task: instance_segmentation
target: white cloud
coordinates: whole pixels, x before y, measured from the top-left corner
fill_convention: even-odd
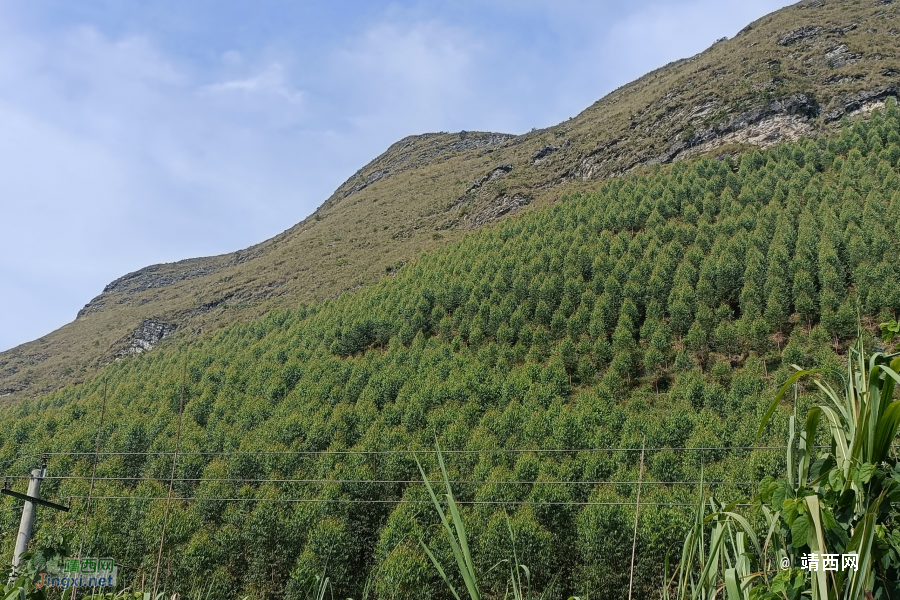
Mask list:
[[[383,22],[375,24],[345,48],[337,52],[332,61],[331,73],[339,74],[341,89],[357,91],[350,99],[353,106],[350,119],[359,126],[369,130],[376,127],[380,130],[402,131],[406,134],[432,131],[469,113],[469,103],[479,97],[471,83],[477,78],[478,55],[484,51],[483,45],[466,31],[434,21],[415,22]]]
[[[231,80],[220,83],[206,85],[201,88],[201,92],[216,94],[240,93],[255,94],[269,94],[280,97],[291,103],[299,103],[302,99],[305,92],[292,89],[286,81],[282,66],[278,64],[272,64],[256,75],[248,78]],[[232,58],[231,65],[236,62]]]

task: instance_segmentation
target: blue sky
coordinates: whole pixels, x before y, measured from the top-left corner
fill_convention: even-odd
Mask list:
[[[403,135],[433,131],[484,130],[518,133],[554,124],[574,115],[613,89],[673,60],[695,54],[722,36],[732,36],[749,22],[789,3],[782,0],[702,0],[626,2],[553,0],[419,2],[260,0],[242,2],[223,0],[91,0],[67,1],[0,0],[0,351],[36,338],[66,323],[111,280],[149,264],[232,251],[269,238],[306,217],[345,179]]]

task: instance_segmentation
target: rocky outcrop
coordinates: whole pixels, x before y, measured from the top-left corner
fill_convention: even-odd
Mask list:
[[[150,350],[166,337],[173,333],[177,328],[177,324],[167,323],[155,318],[146,319],[131,333],[115,344],[121,348],[115,352],[115,357],[119,358],[144,352]]]
[[[811,135],[815,130],[809,119],[803,117],[788,115],[775,115],[734,130],[689,148],[684,149],[675,156],[672,160],[684,160],[696,154],[708,152],[726,144],[750,144],[762,147],[770,146],[780,142],[797,140],[802,137]]]
[[[548,144],[538,150],[532,154],[531,159],[532,164],[538,164],[544,159],[557,150],[558,150],[558,147]]]
[[[366,176],[364,181],[355,185],[349,190],[344,193],[345,198],[365,188],[381,179],[390,172],[390,169],[381,169],[373,172]]]
[[[778,40],[778,44],[782,46],[786,46],[797,43],[802,40],[814,37],[820,33],[823,29],[823,27],[815,25],[810,25],[796,29],[784,35]]]
[[[165,268],[169,265],[154,265],[126,275],[113,281],[104,288],[103,293],[133,294],[145,291],[149,289],[168,286],[177,282],[210,274],[215,270],[212,266],[198,264],[196,265],[185,265],[185,268],[171,270]]]
[[[531,198],[523,194],[518,193],[513,195],[501,195],[496,198],[472,217],[471,223],[474,228],[480,227],[505,215],[531,202]]]
[[[495,180],[512,171],[513,167],[509,164],[501,164],[471,184],[464,194],[464,195],[476,190],[486,183]]]
[[[851,52],[849,48],[846,44],[839,44],[825,53],[824,58],[829,67],[834,68],[841,68],[856,63],[860,59],[861,54]]]
[[[834,100],[827,111],[823,113],[823,121],[827,123],[839,120],[844,116],[867,110],[867,108],[882,104],[887,97],[900,97],[897,83],[888,85],[843,96]]]
[[[131,296],[155,289],[164,288],[185,281],[204,277],[215,273],[225,268],[239,265],[265,254],[261,244],[231,254],[183,260],[178,262],[152,265],[120,277],[106,286],[101,294],[94,298],[77,313],[76,319],[100,312],[110,307],[128,303]],[[140,302],[146,302],[146,298]]]
[[[338,201],[351,196],[384,179],[395,176],[405,171],[448,158],[452,154],[483,149],[487,152],[516,137],[515,135],[489,132],[472,132],[462,131],[457,134],[433,133],[409,136],[393,144],[382,154],[348,180],[323,204],[322,208],[328,208]]]
[[[708,150],[718,145],[731,142],[746,142],[764,145],[787,139],[794,139],[812,130],[807,124],[809,119],[817,117],[821,109],[812,94],[796,94],[791,96],[773,101],[766,107],[748,111],[729,117],[717,126],[698,130],[686,138],[677,140],[668,147],[664,153],[647,161],[647,164],[667,163],[686,153],[693,154],[702,150]]]

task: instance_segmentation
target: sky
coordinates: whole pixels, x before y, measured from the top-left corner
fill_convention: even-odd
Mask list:
[[[434,1],[185,0],[0,0],[0,351],[33,340],[73,320],[78,310],[115,278],[148,265],[238,250],[273,236],[305,218],[349,176],[405,135],[437,131],[495,131],[516,134],[562,122],[618,87],[668,62],[695,54],[761,16],[790,3],[783,0],[645,0],[641,2],[554,0]]]

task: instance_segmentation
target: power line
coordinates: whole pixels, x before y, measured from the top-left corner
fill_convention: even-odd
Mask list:
[[[179,455],[205,456],[260,455],[309,455],[313,456],[330,455],[405,455],[436,454],[438,450],[324,450],[317,451],[178,451]],[[568,453],[591,452],[640,452],[642,448],[618,447],[601,448],[537,449],[491,449],[469,450],[441,450],[441,454],[505,454],[528,453]],[[737,446],[715,447],[670,447],[646,447],[648,451],[676,450],[681,451],[722,451],[745,450],[785,450],[787,446]],[[99,456],[171,456],[174,451],[120,452],[98,452]],[[57,451],[44,453],[48,456],[95,456],[94,452]]]
[[[380,480],[358,479],[260,479],[238,478],[175,478],[172,482],[229,482],[255,484],[262,483],[289,483],[322,484],[326,483],[355,484],[365,483],[376,484],[423,484],[422,480]],[[637,481],[624,481],[606,480],[584,481],[540,480],[535,481],[515,480],[496,481],[482,480],[450,480],[450,484],[513,485],[636,485]],[[760,482],[746,481],[644,481],[645,484],[670,485],[696,485],[700,484],[711,485],[755,485]],[[143,477],[96,477],[94,481],[160,481],[155,478]],[[89,480],[89,476],[46,476],[45,480]],[[28,479],[23,475],[2,476],[9,479]]]
[[[431,505],[432,501],[422,500],[382,500],[352,499],[280,498],[232,498],[172,497],[172,501],[201,501],[255,502],[314,503],[371,504],[420,504]],[[576,501],[570,502],[551,501],[547,502],[525,501],[462,501],[456,500],[457,504],[472,505],[531,505],[535,506],[558,505],[599,506],[634,506],[636,502],[593,502],[589,501],[581,502]],[[92,496],[92,500],[140,500],[153,501],[168,500],[168,497],[112,496]],[[684,506],[697,507],[696,502],[690,503],[641,502],[641,506]],[[70,496],[69,499],[84,499],[88,496]],[[738,503],[733,506],[751,506],[751,503]]]

